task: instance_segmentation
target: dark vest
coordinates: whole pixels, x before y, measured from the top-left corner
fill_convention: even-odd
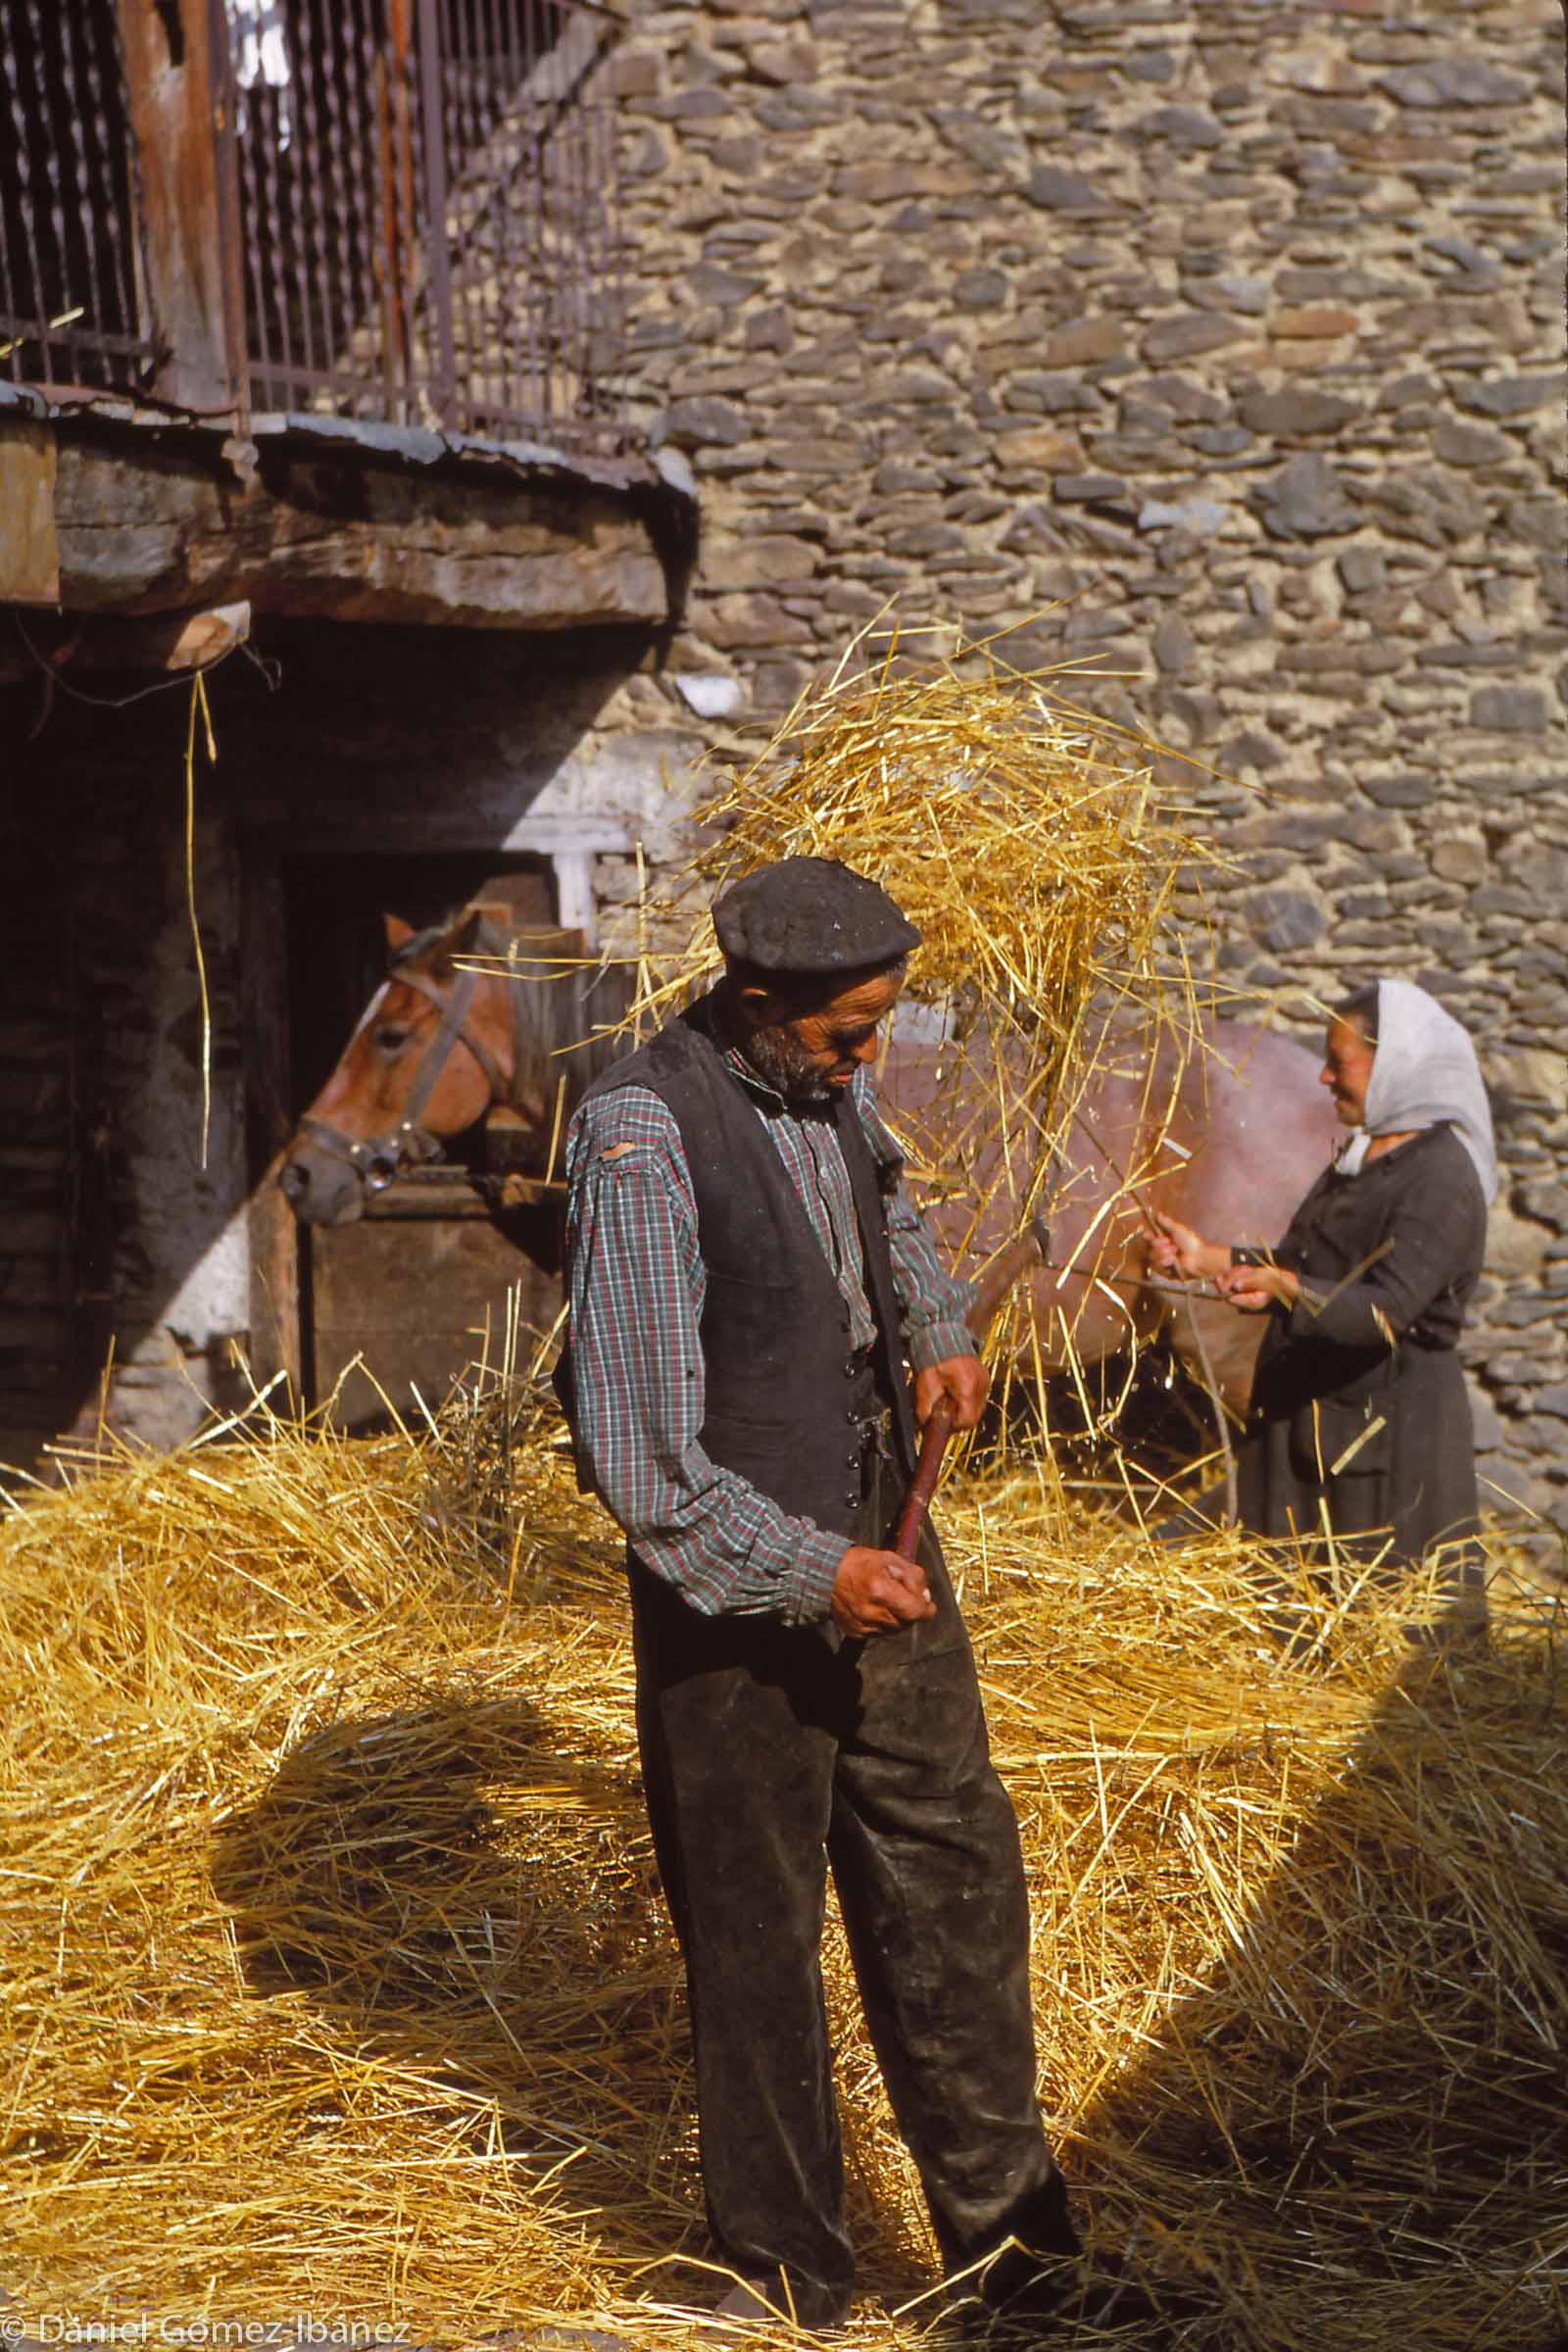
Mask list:
[[[634,1085],[652,1091],[667,1105],[680,1132],[696,1200],[707,1293],[701,1327],[706,1372],[702,1444],[713,1462],[744,1477],[784,1508],[851,1541],[856,1537],[860,1491],[859,1432],[851,1405],[865,1409],[863,1371],[850,1356],[850,1315],[809,1220],[763,1122],[707,1032],[706,999],[595,1082],[587,1098]],[[886,1226],[882,1177],[853,1104],[841,1096],[828,1106],[844,1154],[858,1221],[869,1299],[877,1326],[876,1387],[894,1409],[895,1441],[907,1477],[915,1459],[915,1434]]]

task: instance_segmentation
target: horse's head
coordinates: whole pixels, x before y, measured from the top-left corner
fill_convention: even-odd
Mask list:
[[[546,1083],[521,1051],[517,978],[463,967],[460,957],[497,951],[498,943],[485,937],[481,911],[469,908],[446,925],[418,933],[394,916],[385,916],[389,966],[328,1080],[304,1115],[278,1174],[281,1187],[301,1221],[331,1226],[360,1218],[367,1198],[405,1168],[441,1157],[443,1142],[468,1129],[493,1103],[509,1104],[537,1124],[548,1119],[551,1105]]]

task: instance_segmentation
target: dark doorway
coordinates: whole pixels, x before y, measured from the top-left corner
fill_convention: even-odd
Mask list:
[[[522,1321],[547,1330],[559,1303],[559,1285],[546,1249],[533,1256],[516,1230],[498,1231],[484,1196],[469,1179],[485,1165],[483,1123],[450,1144],[442,1168],[398,1179],[373,1198],[364,1218],[349,1226],[297,1228],[298,1378],[305,1401],[314,1409],[331,1401],[334,1424],[349,1429],[375,1427],[393,1412],[418,1426],[477,1356],[498,1354],[510,1289],[518,1287]],[[511,929],[546,929],[557,920],[551,868],[546,858],[473,854],[284,858],[282,871],[291,1125],[319,1091],[381,979],[387,964],[386,913],[421,929],[475,902],[505,908]]]

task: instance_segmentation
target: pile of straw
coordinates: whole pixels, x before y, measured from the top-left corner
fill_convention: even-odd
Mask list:
[[[433,1441],[350,1443],[298,1430],[124,1465],[12,1513],[0,1534],[6,1681],[0,1876],[9,2244],[0,2283],[29,2313],[150,2327],[313,2325],[444,2345],[570,2320],[647,2346],[692,2340],[677,2307],[707,2299],[676,1958],[658,1902],[634,1776],[628,1660],[612,1530],[579,1497],[552,1430],[508,1434],[512,1544],[470,1543],[463,1498],[489,1427],[469,1410]],[[1184,2343],[1284,2352],[1545,2345],[1568,2256],[1562,2103],[1568,1948],[1568,1773],[1555,1618],[1540,1592],[1498,1588],[1489,1651],[1416,1652],[1400,1630],[1420,1594],[1323,1615],[1323,1651],[1293,1663],[1269,1641],[1239,1540],[1161,1557],[1135,1531],[1075,1516],[1048,1483],[1018,1474],[949,1494],[945,1520],[990,1695],[996,1750],[1020,1811],[1032,1886],[1043,2098],[1097,2242],[1138,2245],[1193,2291]],[[868,2349],[919,2341],[931,2253],[835,1942],[833,1993],[865,2288],[851,2336]]]

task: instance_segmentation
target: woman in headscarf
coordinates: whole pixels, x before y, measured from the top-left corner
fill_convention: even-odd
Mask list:
[[[1151,1259],[1157,1269],[1191,1279],[1205,1277],[1242,1311],[1270,1314],[1254,1376],[1249,1427],[1237,1463],[1240,1523],[1263,1537],[1315,1541],[1327,1534],[1386,1568],[1414,1562],[1435,1546],[1447,1545],[1455,1582],[1469,1588],[1479,1579],[1473,1427],[1455,1344],[1482,1267],[1489,1204],[1498,1187],[1491,1118],[1475,1053],[1466,1032],[1430,995],[1408,982],[1382,980],[1350,997],[1330,1021],[1321,1077],[1349,1135],[1272,1251],[1224,1247],[1151,1211]]]

